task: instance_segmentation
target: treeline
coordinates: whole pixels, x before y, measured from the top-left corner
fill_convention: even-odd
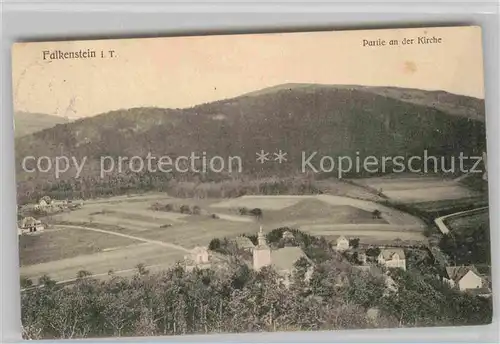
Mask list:
[[[42,282],[45,287],[28,289],[21,296],[24,339],[78,338],[120,336],[143,336],[274,331],[358,329],[363,328],[462,325],[477,325],[491,322],[491,301],[455,291],[435,278],[398,270],[391,272],[399,291],[387,293],[383,276],[355,270],[339,257],[333,257],[315,266],[313,276],[308,280],[304,278],[307,264],[300,260],[296,265],[297,272],[287,287],[273,270],[266,268],[257,272],[235,261],[224,268],[186,271],[180,265],[158,274],[150,274],[142,267],[133,278],[128,279],[114,276],[105,281],[92,279],[87,273],[81,273],[73,286],[61,287],[46,277]],[[369,308],[378,316],[367,316]]]
[[[40,198],[47,195],[54,199],[90,199],[100,197],[109,197],[122,195],[130,193],[141,193],[153,191],[158,192],[166,192],[173,197],[184,198],[232,198],[247,195],[280,195],[291,194],[298,195],[317,194],[322,192],[315,184],[313,180],[303,177],[275,178],[257,179],[253,180],[242,178],[219,178],[215,181],[201,181],[198,177],[191,180],[179,179],[173,179],[166,174],[149,173],[133,174],[110,176],[105,179],[90,177],[83,177],[79,179],[62,180],[45,184],[44,187],[31,187],[28,182],[21,182],[18,186],[18,200],[19,204],[38,202]]]

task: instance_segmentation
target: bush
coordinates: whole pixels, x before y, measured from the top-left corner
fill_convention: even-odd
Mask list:
[[[195,215],[200,215],[201,213],[201,208],[198,206],[194,206],[192,210],[192,213]]]
[[[250,211],[250,213],[251,215],[257,217],[257,218],[261,218],[263,214],[261,209],[259,208],[255,208]]]
[[[33,286],[33,282],[30,278],[23,276],[21,276],[20,281],[20,287],[23,289],[28,288]]]
[[[191,210],[189,206],[190,205],[182,205],[180,208],[180,213],[183,214],[191,214]]]
[[[216,238],[215,238],[211,240],[209,244],[208,249],[212,251],[216,251],[221,248],[221,243],[220,239]]]

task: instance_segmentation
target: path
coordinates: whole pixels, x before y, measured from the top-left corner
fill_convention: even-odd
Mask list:
[[[111,235],[114,235],[130,239],[161,246],[175,249],[180,250],[186,252],[191,252],[190,250],[184,247],[174,244],[166,242],[155,240],[147,239],[140,237],[130,235],[107,230],[99,229],[76,225],[55,225],[52,227],[59,228],[71,228],[75,229],[91,231],[103,233]]]

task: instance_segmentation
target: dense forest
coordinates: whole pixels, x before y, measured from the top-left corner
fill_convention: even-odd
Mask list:
[[[441,280],[426,263],[421,266],[411,263],[407,272],[399,269],[385,272],[381,270],[359,271],[342,256],[334,252],[323,240],[293,230],[299,244],[311,259],[300,259],[295,264],[295,272],[288,286],[272,268],[265,268],[258,272],[254,271],[236,251],[229,250],[223,239],[224,254],[231,258],[223,267],[188,271],[180,264],[160,273],[152,274],[143,266],[138,266],[136,275],[131,278],[118,277],[111,272],[106,280],[94,280],[87,271],[79,272],[74,285],[60,286],[45,275],[38,283],[44,287],[31,287],[32,281],[22,278],[22,318],[25,339],[168,335],[276,331],[301,331],[396,327],[477,325],[491,323],[492,311],[491,300],[460,292]],[[280,236],[285,228],[267,234],[272,246],[279,247],[284,244]],[[396,290],[387,288],[387,273],[395,283]],[[314,263],[314,271],[309,278],[305,278],[307,269]],[[221,242],[213,243],[217,248],[221,250]]]
[[[148,274],[147,270],[141,269],[131,280],[113,276],[105,281],[98,281],[81,274],[80,279],[72,286],[62,287],[45,278],[44,288],[36,288],[22,292],[22,318],[25,339],[166,335],[265,331],[325,330],[385,327],[450,326],[485,324],[491,322],[492,301],[455,291],[433,277],[399,271],[391,272],[399,288],[398,293],[384,294],[384,283],[381,277],[352,270],[348,264],[332,259],[318,265],[309,283],[304,282],[298,273],[291,286],[287,289],[272,270],[266,268],[257,273],[243,265],[236,264],[225,270],[197,270],[187,272],[180,266],[158,274]],[[379,316],[375,319],[367,318],[367,310],[371,308],[378,309]]]

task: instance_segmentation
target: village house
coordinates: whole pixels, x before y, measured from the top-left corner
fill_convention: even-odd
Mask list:
[[[344,236],[340,236],[336,241],[336,250],[339,252],[345,251],[349,249],[349,240]]]
[[[201,269],[207,269],[212,267],[221,260],[219,256],[215,253],[209,251],[207,247],[198,246],[191,250],[189,254],[184,256],[184,265],[187,271],[190,271],[196,268]]]
[[[30,233],[43,231],[45,228],[41,221],[36,219],[32,217],[25,217],[21,222],[21,224],[18,229],[18,234],[20,229],[21,234],[24,233]]]
[[[380,253],[376,260],[379,264],[388,268],[400,268],[406,271],[406,260],[404,250],[400,248],[384,248],[380,250]]]
[[[52,205],[52,199],[48,196],[43,196],[35,206],[35,209],[39,210],[43,210]]]
[[[283,232],[282,237],[283,239],[287,240],[291,240],[295,239],[295,238],[292,232],[291,232],[287,230]]]
[[[455,287],[462,291],[466,291],[474,293],[479,295],[484,294],[488,294],[492,292],[488,288],[484,288],[484,284],[485,285],[483,276],[479,273],[475,266],[471,265],[472,266],[454,266],[446,267],[446,281],[451,285],[449,286]]]

